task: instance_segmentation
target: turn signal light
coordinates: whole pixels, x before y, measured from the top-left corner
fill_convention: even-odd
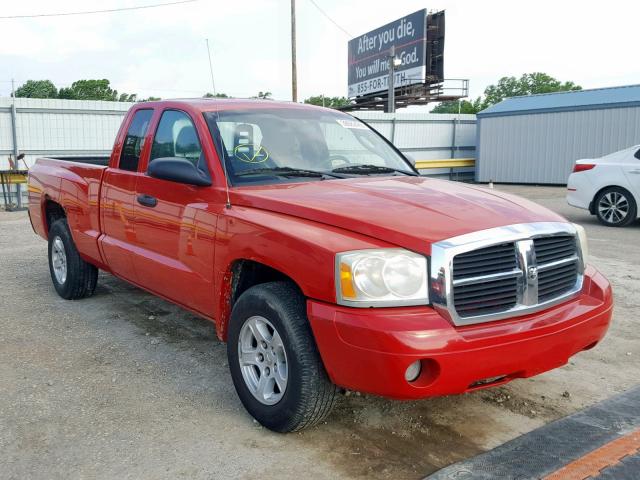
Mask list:
[[[574,166],[573,171],[575,173],[590,170],[592,169],[597,165],[593,164],[580,164],[576,163]]]

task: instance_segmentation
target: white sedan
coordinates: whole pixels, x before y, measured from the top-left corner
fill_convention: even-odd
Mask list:
[[[568,184],[567,202],[573,206],[588,210],[597,217],[600,222],[608,226],[622,227],[628,225],[638,218],[638,199],[640,199],[640,144],[596,159],[581,159],[576,162],[573,172],[569,177]]]

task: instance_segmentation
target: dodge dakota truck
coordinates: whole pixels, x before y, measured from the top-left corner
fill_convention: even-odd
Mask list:
[[[424,178],[390,142],[363,122],[345,113],[306,105],[268,101],[199,99],[137,103],[126,115],[109,158],[39,158],[29,173],[29,213],[34,231],[48,241],[48,259],[53,286],[61,297],[72,300],[92,295],[101,269],[212,321],[221,340],[226,341],[230,373],[241,402],[256,420],[273,431],[287,432],[313,425],[327,416],[340,389],[349,389],[399,399],[415,399],[468,392],[535,375],[563,365],[576,353],[592,348],[604,337],[613,313],[610,283],[587,261],[587,243],[584,229],[527,200],[474,185]]]

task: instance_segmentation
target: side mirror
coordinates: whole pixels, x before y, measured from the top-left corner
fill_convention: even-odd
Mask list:
[[[192,163],[184,158],[178,157],[167,157],[155,159],[149,163],[147,173],[150,177],[197,186],[210,186],[212,183],[210,176],[205,172],[199,169]]]

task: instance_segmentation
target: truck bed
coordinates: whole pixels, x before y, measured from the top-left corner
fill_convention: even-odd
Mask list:
[[[94,165],[104,166],[108,166],[110,156],[57,156],[55,157],[41,157],[44,159],[62,160],[74,163],[82,163]]]
[[[64,207],[72,236],[83,258],[97,265],[102,265],[102,259],[98,249],[97,240],[100,234],[99,209],[99,194],[102,177],[108,165],[108,157],[85,156],[87,157],[39,157],[29,171],[29,210],[33,226],[37,233],[47,239],[48,234],[49,218],[47,218],[48,202],[53,202]]]

